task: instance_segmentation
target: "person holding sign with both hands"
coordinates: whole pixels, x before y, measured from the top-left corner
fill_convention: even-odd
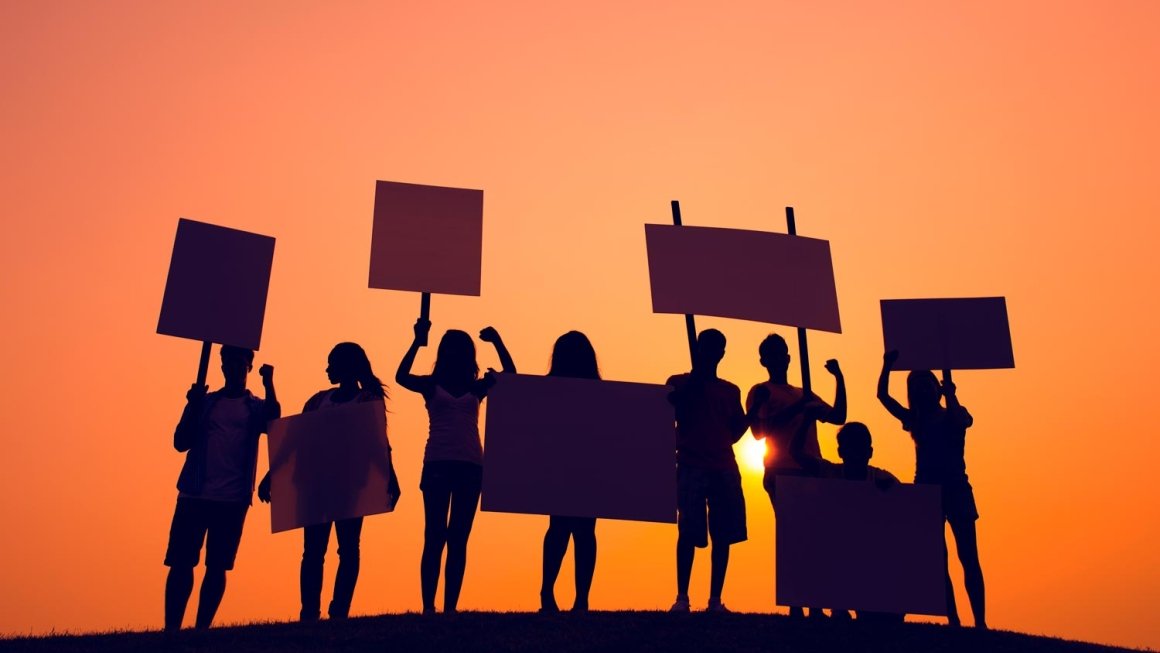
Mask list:
[[[964,570],[965,584],[977,627],[986,629],[984,580],[979,559],[975,522],[979,518],[972,489],[966,473],[965,454],[966,429],[973,425],[973,417],[958,401],[955,387],[945,370],[942,384],[930,370],[915,370],[910,372],[907,379],[908,407],[904,407],[889,395],[889,375],[898,357],[898,351],[889,351],[884,355],[877,393],[880,402],[913,438],[916,449],[916,469],[915,482],[941,485],[944,515],[954,535],[959,558]],[[951,625],[960,625],[953,589],[948,571],[946,575],[946,594],[948,618]],[[940,402],[945,397],[945,409]]]
[[[474,342],[469,334],[459,330],[447,330],[440,342],[432,375],[420,376],[411,373],[418,350],[427,345],[431,322],[420,317],[414,328],[415,338],[399,365],[395,380],[400,386],[424,396],[430,424],[420,485],[423,495],[425,518],[425,539],[421,562],[423,614],[435,614],[435,599],[444,547],[447,551],[445,571],[444,613],[456,612],[466,563],[466,548],[481,492],[483,453],[478,423],[480,404],[495,381],[492,368],[481,379]],[[494,345],[505,373],[516,373],[515,365],[498,332],[491,326],[480,331],[479,338]]]

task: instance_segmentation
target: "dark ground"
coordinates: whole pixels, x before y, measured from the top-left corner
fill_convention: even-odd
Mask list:
[[[659,653],[702,653],[719,651],[854,652],[919,651],[925,653],[1088,653],[1131,650],[1007,632],[955,629],[931,624],[875,625],[792,620],[782,616],[754,614],[713,615],[701,613],[678,615],[655,612],[596,612],[584,615],[519,613],[465,613],[425,617],[415,614],[387,615],[313,624],[263,624],[213,629],[207,632],[185,631],[172,637],[156,631],[25,638],[0,640],[0,651],[91,651],[99,653],[130,651],[225,651],[246,653],[346,651],[491,652],[498,651],[567,653],[586,652],[655,651]]]

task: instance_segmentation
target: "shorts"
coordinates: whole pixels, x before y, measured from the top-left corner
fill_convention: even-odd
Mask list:
[[[944,515],[947,521],[953,524],[972,522],[978,519],[979,515],[976,504],[972,487],[968,481],[961,481],[942,485],[942,502]]]
[[[482,466],[478,464],[464,461],[426,461],[423,465],[420,482],[420,490],[424,492],[451,493],[480,493],[482,481]]]
[[[738,469],[716,470],[677,464],[678,511],[678,536],[699,548],[707,547],[710,536],[714,544],[729,545],[747,540],[745,501]]]
[[[171,567],[195,567],[199,562],[203,541],[206,547],[206,568],[231,570],[234,565],[249,504],[244,502],[215,501],[189,497],[178,497],[171,526],[164,564]]]

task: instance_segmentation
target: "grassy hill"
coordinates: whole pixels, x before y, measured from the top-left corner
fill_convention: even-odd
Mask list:
[[[677,615],[655,612],[597,612],[583,615],[518,613],[465,613],[425,617],[415,614],[387,615],[305,625],[294,623],[258,624],[168,635],[156,631],[24,638],[0,640],[0,651],[80,651],[100,653],[151,651],[309,652],[334,651],[492,652],[500,651],[568,653],[577,652],[655,651],[659,653],[704,653],[716,651],[873,652],[920,651],[924,653],[1088,653],[1130,650],[1001,631],[982,632],[927,624],[870,625],[792,620],[784,616],[749,614],[714,615],[699,613]]]

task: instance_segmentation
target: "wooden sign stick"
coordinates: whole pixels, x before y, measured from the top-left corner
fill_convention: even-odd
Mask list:
[[[812,392],[812,388],[809,359],[807,332],[806,328],[802,327],[797,327],[797,336],[799,347],[799,360],[801,371],[801,380],[803,393],[807,395]],[[796,236],[796,225],[793,207],[786,206],[786,215],[787,227],[789,235]]]
[[[685,314],[685,322],[690,353],[691,361],[695,366],[696,359],[697,339],[697,333],[693,314]],[[682,221],[679,201],[671,200],[671,207],[674,225],[678,226],[682,226]]]

